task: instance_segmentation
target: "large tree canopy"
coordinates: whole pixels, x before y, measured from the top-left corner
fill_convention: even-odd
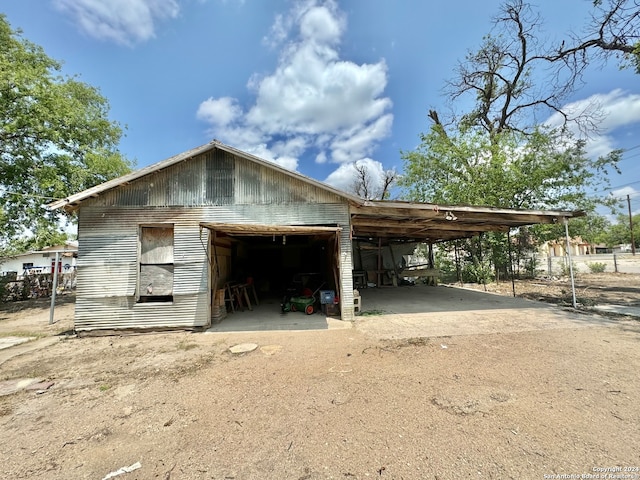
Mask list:
[[[473,107],[462,113],[455,112],[441,122],[442,112],[430,111],[429,116],[437,124],[482,128],[490,134],[512,129],[526,132],[537,125],[552,113],[560,114],[566,121],[576,122],[584,132],[595,129],[602,117],[595,108],[578,112],[567,112],[562,109],[563,102],[584,82],[583,73],[588,66],[608,60],[612,56],[617,56],[622,64],[631,64],[640,70],[640,11],[639,0],[595,0],[590,23],[581,34],[572,33],[565,39],[547,39],[543,31],[544,22],[531,5],[521,0],[506,0],[495,17],[492,32],[485,36],[479,49],[468,54],[464,60],[459,62],[453,77],[447,84],[446,93],[454,107],[456,102],[473,101]]]
[[[4,16],[0,15],[0,219],[2,223],[0,234],[0,248],[8,249],[13,245],[25,246],[24,238],[28,235],[33,247],[44,246],[59,230],[59,213],[46,211],[42,206],[52,200],[92,186],[130,171],[131,163],[124,158],[117,149],[122,133],[121,125],[108,119],[109,104],[96,88],[61,74],[61,64],[46,55],[43,49],[23,38],[18,30],[14,32]]]
[[[447,133],[441,125],[434,125],[427,134],[422,135],[422,142],[416,150],[402,153],[405,164],[404,173],[400,181],[409,199],[445,204],[481,205],[508,208],[543,209],[578,209],[591,210],[599,203],[607,203],[611,199],[606,197],[599,198],[589,192],[608,183],[606,169],[617,164],[620,152],[616,151],[605,157],[593,160],[585,155],[584,141],[573,141],[570,137],[541,129],[525,134],[512,130],[490,135],[482,130],[470,129]]]

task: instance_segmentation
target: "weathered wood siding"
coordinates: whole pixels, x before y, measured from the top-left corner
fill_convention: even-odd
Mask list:
[[[343,226],[340,241],[340,269],[341,273],[343,320],[353,319],[352,270],[349,208],[344,200],[332,193],[249,161],[215,150],[84,201],[79,210],[78,289],[76,307],[76,330],[175,327],[200,327],[209,324],[208,261],[206,247],[209,243],[209,230],[200,228],[200,222],[248,223],[282,225],[302,225],[337,224]],[[172,224],[174,229],[174,286],[172,303],[136,303],[139,225]]]

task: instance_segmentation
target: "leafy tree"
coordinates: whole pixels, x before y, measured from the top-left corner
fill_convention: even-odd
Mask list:
[[[629,216],[622,214],[617,216],[617,220],[616,223],[611,224],[603,239],[607,246],[612,247],[623,244],[631,244],[631,231],[629,223]],[[634,241],[636,249],[640,248],[640,215],[633,215],[632,218],[634,238]]]
[[[640,72],[640,9],[637,0],[595,0],[591,23],[582,35],[573,34],[570,38],[560,41],[544,41],[541,29],[543,22],[528,3],[518,0],[506,0],[495,19],[492,33],[484,37],[481,48],[468,54],[464,61],[459,62],[453,79],[447,83],[446,93],[453,102],[469,98],[476,104],[470,111],[451,121],[460,125],[481,128],[491,134],[507,130],[528,131],[539,122],[540,115],[559,114],[566,122],[573,121],[585,131],[596,129],[602,117],[596,106],[581,112],[567,112],[561,108],[570,93],[583,84],[583,72],[590,64],[608,60],[611,55],[620,56]],[[428,115],[437,124],[441,123],[439,112],[431,110]]]
[[[108,119],[109,104],[96,88],[61,74],[61,64],[47,56],[42,48],[21,37],[21,31],[14,31],[4,16],[0,15],[0,217],[3,227],[0,232],[0,246],[5,252],[21,248],[38,248],[49,242],[60,238],[60,213],[46,211],[41,205],[129,172],[132,164],[121,155],[117,148],[122,132],[120,125]]]
[[[538,129],[527,135],[513,130],[491,134],[475,129],[465,129],[458,132],[447,133],[442,125],[435,124],[429,133],[422,135],[422,142],[416,150],[402,153],[405,164],[404,174],[400,182],[410,200],[446,204],[469,204],[508,208],[542,209],[546,208],[563,209],[592,209],[596,203],[606,203],[612,201],[606,197],[597,198],[588,193],[589,188],[608,184],[607,167],[616,166],[620,153],[616,151],[606,157],[593,160],[585,156],[584,141],[573,141],[555,132]]]

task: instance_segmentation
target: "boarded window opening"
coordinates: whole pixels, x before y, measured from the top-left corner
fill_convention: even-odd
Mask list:
[[[173,226],[142,226],[140,230],[140,255],[139,264],[138,301],[142,303],[149,302],[173,302],[174,256],[174,231]]]

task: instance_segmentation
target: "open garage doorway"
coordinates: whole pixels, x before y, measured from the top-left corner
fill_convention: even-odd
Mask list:
[[[339,312],[333,303],[327,304],[326,296],[340,297],[339,257],[339,226],[279,226],[205,223],[201,225],[210,230],[209,241],[210,270],[209,274],[211,317],[211,323],[248,320],[253,321],[257,315],[291,323],[292,319],[284,319],[283,315],[292,316],[295,323],[305,322],[313,324],[313,315],[328,315],[339,316]],[[303,319],[305,309],[310,317]]]

